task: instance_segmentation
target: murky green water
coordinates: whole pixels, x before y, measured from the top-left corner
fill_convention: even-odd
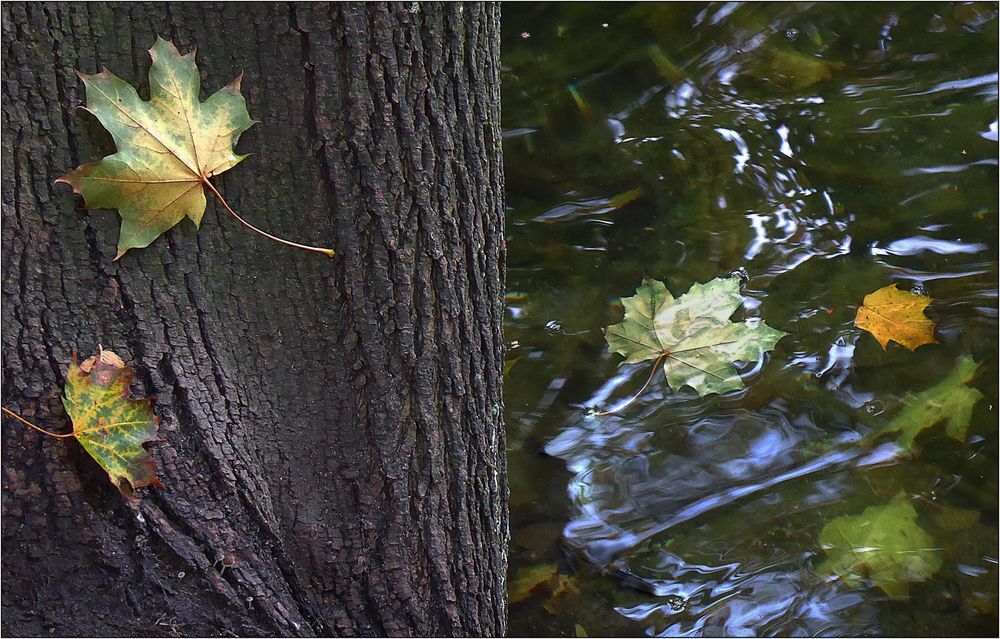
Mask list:
[[[997,424],[998,280],[997,9],[996,4],[718,4],[507,4],[504,9],[503,101],[508,192],[508,369],[506,380],[512,519],[511,582],[542,574],[510,607],[511,635],[764,635],[995,635],[997,630]],[[646,381],[650,363],[625,365],[607,347],[601,329],[622,319],[618,297],[631,295],[644,276],[660,279],[678,296],[695,283],[735,273],[745,278],[745,305],[734,318],[757,317],[788,334],[762,362],[741,365],[746,390],[701,398],[689,389],[669,389],[661,373],[637,402],[610,417],[591,414],[623,402]],[[933,575],[909,574],[894,598],[861,572],[848,581],[825,574],[821,530],[836,518],[887,506],[899,494],[917,516],[919,548],[890,553],[895,533],[865,549],[890,562],[925,557]],[[982,364],[971,385],[980,391],[964,441],[947,436],[943,423],[921,432],[910,456],[889,441],[870,445],[861,439],[886,424],[918,394],[940,382],[966,354]],[[864,295],[891,284],[930,295],[938,342],[912,352],[892,342],[886,350],[852,323]]]

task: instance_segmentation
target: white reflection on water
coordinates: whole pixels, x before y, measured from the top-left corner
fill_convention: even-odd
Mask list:
[[[884,248],[880,248],[875,245],[871,246],[871,254],[876,256],[891,255],[912,255],[926,251],[944,255],[951,254],[971,254],[985,251],[989,248],[986,244],[955,241],[937,239],[925,236],[915,236],[895,241]]]
[[[657,602],[615,609],[629,619],[646,622],[662,631],[649,633],[655,636],[750,636],[771,635],[796,636],[861,635],[874,620],[875,610],[860,595],[782,565],[761,567],[751,571],[741,570],[735,565],[702,566],[688,564],[678,556],[663,552],[659,569],[676,576],[668,580],[648,580],[657,596],[677,596],[684,604]]]

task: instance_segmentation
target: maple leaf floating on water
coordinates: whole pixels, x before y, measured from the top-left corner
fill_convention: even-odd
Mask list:
[[[662,282],[645,278],[634,296],[620,299],[625,310],[624,322],[607,327],[605,334],[610,349],[627,357],[623,363],[634,363],[650,360],[662,361],[668,383],[675,391],[687,384],[702,396],[712,393],[722,393],[743,388],[743,383],[734,366],[733,361],[755,362],[767,351],[771,350],[785,333],[753,320],[737,323],[728,320],[742,303],[739,277],[715,279],[705,284],[695,283],[685,295],[675,299]]]
[[[930,297],[900,290],[894,284],[882,288],[866,296],[862,306],[858,308],[854,325],[871,333],[885,350],[890,341],[895,341],[912,351],[924,344],[938,343],[934,336],[934,323],[922,312],[933,301]]]
[[[153,413],[150,399],[132,399],[127,396],[133,373],[118,356],[111,351],[100,349],[97,356],[88,358],[78,365],[74,356],[68,368],[63,404],[73,423],[73,435],[87,451],[108,474],[112,483],[127,497],[133,496],[135,488],[161,485],[156,476],[154,462],[142,444],[156,440],[159,420]]]
[[[247,227],[271,239],[296,247],[332,255],[334,251],[288,242],[253,227],[230,208],[209,179],[233,167],[247,156],[235,154],[234,146],[242,133],[253,125],[240,90],[241,75],[203,102],[199,100],[200,80],[194,51],[182,56],[171,42],[159,38],[149,52],[153,62],[149,71],[150,101],[143,101],[133,87],[106,69],[95,75],[78,74],[85,84],[88,111],[95,115],[113,137],[118,152],[96,163],[84,164],[56,181],[70,184],[90,208],[117,209],[122,219],[117,259],[130,249],[145,247],[187,216],[199,227],[206,205],[204,188],[208,188],[234,217]]]

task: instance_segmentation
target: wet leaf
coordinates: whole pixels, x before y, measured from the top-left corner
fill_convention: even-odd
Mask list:
[[[575,637],[589,637],[584,627],[580,624],[575,624]]]
[[[546,584],[558,574],[558,567],[554,564],[542,564],[540,565],[526,567],[519,570],[515,579],[508,587],[508,602],[512,604],[525,600],[537,589]]]
[[[964,356],[959,361],[955,368],[938,384],[920,393],[907,395],[904,408],[884,427],[870,436],[871,441],[888,434],[899,433],[896,444],[908,452],[912,450],[915,439],[919,433],[940,423],[945,422],[945,432],[954,439],[964,442],[974,406],[984,396],[979,390],[967,385],[973,378],[979,366],[970,356]]]
[[[565,608],[567,599],[577,597],[581,594],[574,577],[558,573],[558,568],[556,564],[542,564],[519,569],[516,579],[508,586],[508,600],[510,604],[518,603],[527,599],[535,592],[541,590],[547,591],[549,595],[542,607],[549,613],[557,616]]]
[[[521,357],[517,357],[509,360],[505,360],[503,368],[503,377],[507,377],[511,369],[520,361]]]
[[[607,327],[605,333],[610,349],[626,356],[625,363],[662,359],[668,383],[675,391],[686,384],[703,396],[712,393],[722,393],[743,388],[743,383],[732,363],[736,361],[756,361],[785,334],[762,323],[751,320],[739,323],[730,322],[729,318],[742,303],[739,278],[715,278],[707,284],[695,283],[685,295],[675,299],[661,282],[644,278],[635,295],[621,300],[625,310],[624,322]]]
[[[763,56],[764,64],[760,66],[762,76],[781,84],[797,90],[804,89],[822,81],[832,78],[835,72],[845,67],[843,63],[819,58],[801,53],[793,49],[782,46],[776,46]]]
[[[910,584],[926,580],[941,568],[942,560],[933,538],[917,524],[917,512],[906,494],[901,492],[887,504],[871,506],[858,515],[836,517],[821,530],[819,541],[828,558],[816,569],[821,573],[838,575],[851,585],[860,585],[862,577],[867,577],[892,598],[903,598],[908,595]]]
[[[566,609],[568,599],[573,599],[577,597],[581,594],[575,580],[572,576],[560,574],[548,583],[552,593],[543,605],[544,609],[549,613],[553,615],[557,615],[562,611]]]
[[[855,326],[870,332],[885,349],[890,341],[895,341],[912,351],[921,345],[938,343],[934,336],[934,323],[922,312],[932,301],[930,297],[900,290],[894,284],[882,288],[866,296],[855,317]]]
[[[103,349],[96,355],[77,365],[75,355],[68,368],[63,403],[73,423],[73,435],[87,451],[108,474],[111,481],[125,497],[132,497],[135,488],[161,485],[157,479],[153,460],[142,444],[156,440],[159,418],[153,414],[150,399],[132,399],[128,397],[128,389],[132,379],[132,372],[115,353]]]
[[[240,91],[241,76],[203,102],[199,100],[200,82],[194,51],[182,56],[172,43],[158,38],[151,50],[152,65],[149,71],[150,101],[143,101],[133,87],[106,69],[95,75],[79,74],[86,87],[87,108],[112,135],[118,152],[96,163],[84,164],[56,181],[70,184],[90,208],[118,209],[122,220],[117,259],[129,249],[145,247],[186,217],[199,225],[206,206],[204,190],[208,178],[230,169],[245,157],[235,153],[233,147],[241,134],[253,124]]]

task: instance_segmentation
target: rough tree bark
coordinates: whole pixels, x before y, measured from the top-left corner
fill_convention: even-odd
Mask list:
[[[502,422],[502,303],[504,263],[499,115],[499,7],[473,4],[149,4],[3,3],[2,286],[3,404],[53,431],[71,429],[59,399],[71,350],[90,355],[99,343],[121,355],[138,369],[133,395],[154,395],[164,441],[150,447],[165,488],[142,490],[141,504],[132,511],[76,442],[50,439],[5,418],[2,433],[3,539],[2,630],[5,635],[499,635],[505,630],[506,484]],[[290,239],[337,248],[334,259],[291,249],[249,234],[211,200],[200,231],[186,220],[151,245],[113,262],[119,222],[113,212],[89,212],[55,177],[114,150],[109,137],[79,106],[84,96],[74,68],[93,74],[103,65],[147,93],[148,48],[159,33],[186,51],[197,45],[205,97],[243,70],[250,114],[262,122],[245,134],[238,148],[254,155],[216,182],[235,209],[260,226]],[[237,562],[224,570],[220,558],[231,553]]]

